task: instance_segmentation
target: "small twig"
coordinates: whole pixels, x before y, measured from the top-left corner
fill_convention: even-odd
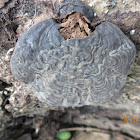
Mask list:
[[[56,7],[55,7],[53,2],[51,1],[53,0],[49,0],[51,3],[52,9],[54,16],[56,13]]]
[[[105,20],[101,20],[94,23],[90,23],[92,24],[90,25],[94,27],[102,23],[103,22],[105,22]]]
[[[59,130],[60,132],[67,131],[88,131],[86,132],[92,131],[105,133],[109,133],[109,131],[105,130],[99,130],[101,129],[86,127],[88,128],[84,127],[74,127],[72,128],[64,128]]]
[[[37,14],[37,10],[36,9],[37,5],[35,3],[35,6],[34,17],[35,18]]]

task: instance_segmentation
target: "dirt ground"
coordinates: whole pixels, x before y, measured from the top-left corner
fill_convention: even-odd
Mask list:
[[[123,140],[140,139],[140,123],[130,123],[124,124],[124,118],[140,118],[140,108],[140,0],[116,0],[112,1],[108,0],[91,0],[85,1],[88,5],[92,6],[95,13],[95,18],[102,20],[108,21],[116,25],[132,40],[136,47],[137,51],[136,60],[128,77],[127,82],[119,98],[112,99],[109,103],[103,105],[87,106],[79,108],[58,108],[44,104],[38,100],[34,94],[26,88],[26,86],[15,79],[15,77],[11,74],[10,65],[10,58],[16,43],[19,37],[33,25],[45,19],[54,17],[54,13],[53,6],[54,7],[62,2],[62,0],[53,0],[52,2],[49,0],[0,0],[0,105],[1,103],[0,112],[0,140],[55,140],[57,132],[62,129],[71,132],[72,138],[74,140],[92,139],[107,140]]]

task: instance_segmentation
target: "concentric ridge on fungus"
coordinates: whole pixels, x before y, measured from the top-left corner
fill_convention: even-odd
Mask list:
[[[61,23],[55,22],[57,21],[53,19],[49,19],[39,23],[34,26],[21,37],[19,39],[16,45],[15,50],[12,56],[11,61],[11,69],[13,74],[21,81],[27,84],[29,88],[33,90],[41,101],[58,106],[77,106],[90,105],[98,103],[103,103],[107,101],[114,95],[118,93],[125,84],[128,73],[134,60],[136,51],[134,45],[124,34],[118,27],[113,24],[108,22],[104,22],[98,25],[91,33],[91,34],[81,39],[74,38],[70,39],[65,39],[61,35],[59,31]],[[86,6],[83,2],[78,1],[71,0],[73,1],[66,1],[58,7],[57,14],[58,19],[62,18],[74,11],[80,13],[87,18],[90,22],[93,17],[93,12],[90,7]]]

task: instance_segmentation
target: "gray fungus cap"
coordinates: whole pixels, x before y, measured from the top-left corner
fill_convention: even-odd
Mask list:
[[[13,54],[11,58],[11,69],[13,74],[16,78],[22,82],[26,83],[29,88],[35,93],[40,100],[46,103],[64,107],[90,105],[98,103],[103,103],[107,101],[114,95],[118,93],[125,84],[128,73],[134,61],[136,50],[134,45],[127,37],[117,26],[113,24],[108,22],[104,22],[98,25],[92,33],[88,36],[82,39],[71,39],[65,40],[60,34],[58,30],[60,28],[59,24],[52,19],[48,19],[37,24],[31,28],[22,36],[18,40]],[[80,9],[80,3],[78,8]],[[63,13],[61,11],[61,16]]]

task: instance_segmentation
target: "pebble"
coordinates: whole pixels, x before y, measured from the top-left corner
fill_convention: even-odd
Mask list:
[[[94,17],[98,16],[96,15],[98,14],[94,13]]]
[[[135,30],[134,29],[130,31],[130,35],[134,35],[135,34]]]
[[[109,12],[109,10],[107,10],[106,9],[105,14]]]
[[[110,2],[111,6],[115,6],[116,4],[116,3],[112,1]]]

